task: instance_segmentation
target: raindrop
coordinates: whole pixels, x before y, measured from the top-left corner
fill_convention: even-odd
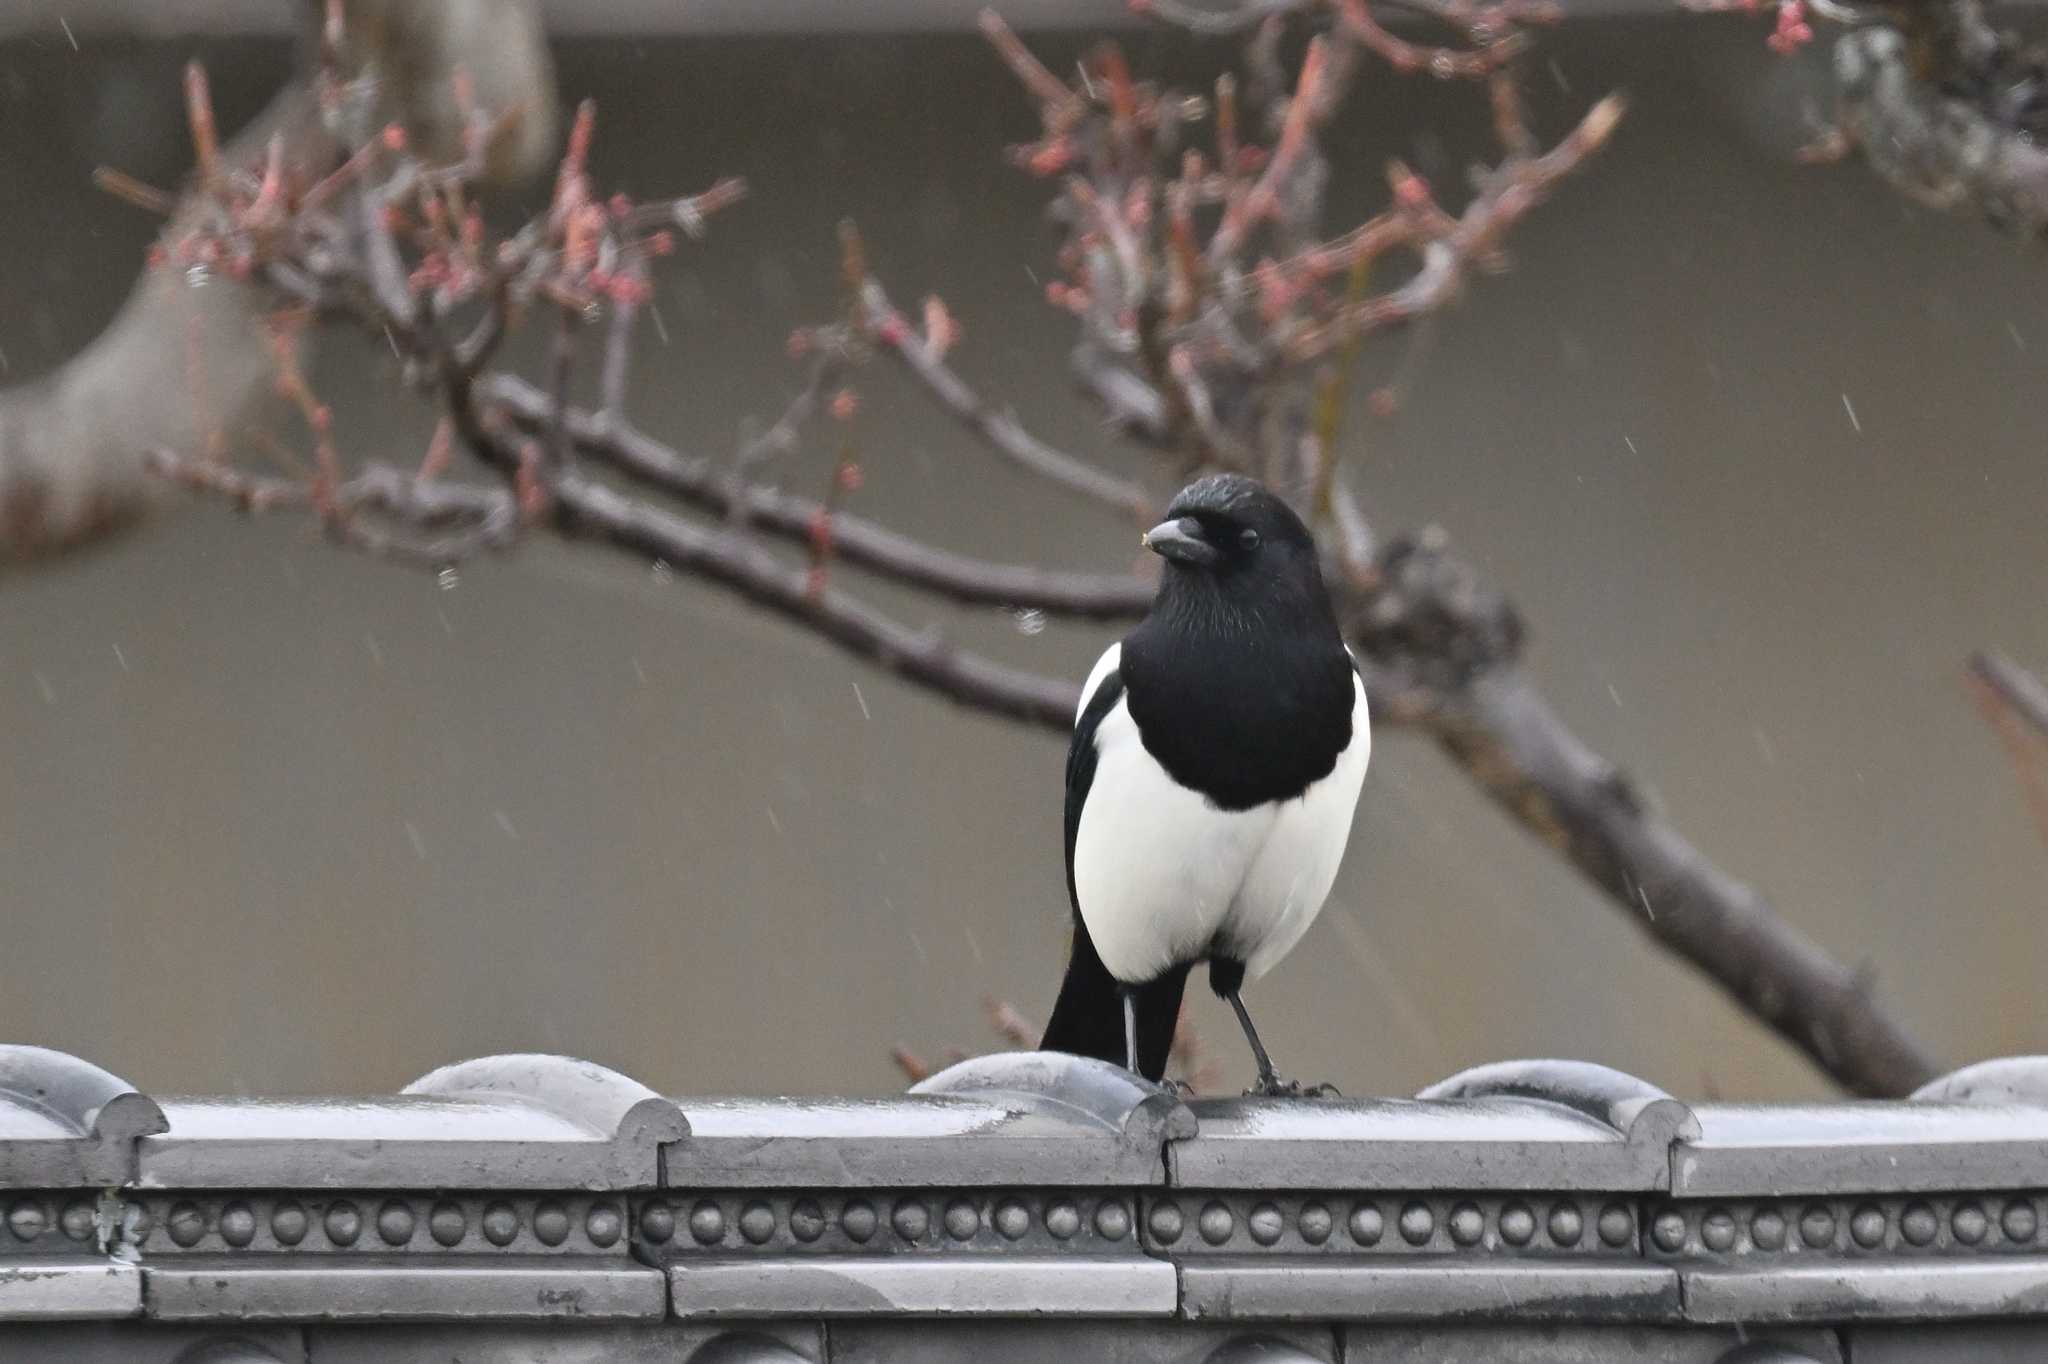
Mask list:
[[[424,862],[427,856],[422,835],[417,826],[409,821],[405,821],[404,827],[407,838],[417,859]]]
[[[1047,622],[1045,614],[1042,610],[1035,608],[1026,608],[1015,611],[1014,618],[1016,627],[1020,633],[1029,636],[1040,635],[1046,627]]]
[[[119,643],[115,641],[112,645],[112,651],[118,665],[125,674],[133,671]]]
[[[495,810],[493,814],[493,819],[507,837],[516,840],[518,836],[516,829],[508,814],[501,810]]]
[[[186,270],[186,281],[189,287],[196,289],[205,287],[211,280],[211,272],[207,266],[196,262]]]
[[[436,577],[437,584],[442,591],[452,591],[460,585],[460,576],[456,568],[448,566],[440,569]]]
[[[657,559],[652,565],[650,571],[651,576],[655,582],[665,584],[673,580],[674,572],[670,565],[665,561]]]

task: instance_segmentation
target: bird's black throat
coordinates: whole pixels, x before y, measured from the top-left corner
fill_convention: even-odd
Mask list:
[[[1295,585],[1295,591],[1240,593],[1243,584],[1205,580],[1171,571],[1152,613],[1124,642],[1119,666],[1131,715],[1147,751],[1177,783],[1200,793],[1221,810],[1240,810],[1296,797],[1330,772],[1352,739],[1353,667],[1318,579]]]

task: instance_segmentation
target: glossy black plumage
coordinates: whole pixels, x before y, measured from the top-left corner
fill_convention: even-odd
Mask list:
[[[1330,825],[1326,834],[1303,824],[1307,792],[1325,787],[1348,750],[1355,760],[1340,778],[1354,796],[1369,744],[1353,732],[1364,719],[1363,697],[1320,576],[1313,540],[1291,509],[1249,479],[1220,475],[1186,489],[1146,542],[1168,561],[1159,592],[1146,619],[1099,663],[1076,724],[1066,771],[1065,850],[1074,928],[1073,954],[1043,1045],[1120,1062],[1131,1059],[1124,1001],[1129,1000],[1137,1068],[1150,1079],[1163,1074],[1188,971],[1199,960],[1211,962],[1211,984],[1238,1007],[1266,1085],[1275,1081],[1237,995],[1249,959],[1275,936],[1297,935],[1321,903],[1326,877],[1304,917],[1291,894],[1283,904],[1257,892],[1258,863],[1278,812],[1290,812],[1295,843],[1307,831],[1333,876],[1352,805],[1319,798],[1315,817]],[[1238,857],[1235,883],[1193,886],[1194,912],[1148,904],[1145,886],[1186,880],[1173,861],[1175,817],[1143,806],[1175,803],[1186,808],[1187,852],[1204,861],[1205,839],[1221,838]],[[1099,790],[1098,763],[1105,742],[1120,755],[1116,790]],[[1099,949],[1089,917],[1115,929],[1116,956]],[[1102,822],[1096,849],[1081,848],[1084,815]],[[1114,839],[1125,823],[1136,833],[1127,860]],[[1212,920],[1198,940],[1183,941],[1190,922]]]

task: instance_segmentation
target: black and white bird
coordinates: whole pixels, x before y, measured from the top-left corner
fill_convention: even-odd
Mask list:
[[[1147,618],[1099,660],[1086,684],[1068,756],[1065,805],[1066,865],[1074,922],[1072,955],[1042,1046],[1125,1064],[1150,1080],[1162,1079],[1189,970],[1207,960],[1211,988],[1232,1005],[1256,1059],[1260,1093],[1298,1092],[1278,1077],[1239,995],[1244,981],[1264,974],[1295,945],[1320,911],[1339,869],[1371,750],[1363,682],[1339,631],[1309,530],[1283,501],[1249,478],[1218,474],[1187,487],[1143,542],[1167,562]]]

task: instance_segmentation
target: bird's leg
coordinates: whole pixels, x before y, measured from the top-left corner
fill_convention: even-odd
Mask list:
[[[1255,1058],[1258,1071],[1258,1080],[1253,1093],[1274,1094],[1287,1092],[1280,1081],[1267,1051],[1260,1038],[1238,991],[1232,989],[1226,997],[1234,1011]]]
[[[1225,996],[1232,1007],[1253,1053],[1258,1070],[1258,1079],[1250,1094],[1261,1096],[1296,1097],[1337,1097],[1337,1090],[1327,1083],[1306,1088],[1297,1081],[1284,1080],[1278,1075],[1267,1051],[1260,1038],[1238,991],[1233,989]]]
[[[1139,1075],[1138,1028],[1136,1006],[1136,992],[1133,988],[1120,985],[1118,992],[1121,999],[1124,1019],[1127,1061],[1127,1069],[1134,1075]]]

